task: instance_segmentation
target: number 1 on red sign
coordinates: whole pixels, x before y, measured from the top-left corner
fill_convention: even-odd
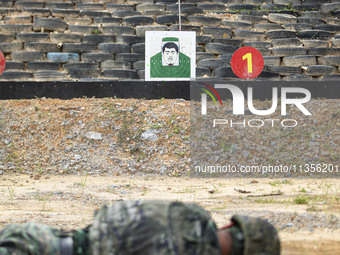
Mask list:
[[[247,65],[248,73],[252,73],[253,72],[252,61],[252,54],[250,53],[245,54],[242,58],[242,60],[248,59],[247,60]]]

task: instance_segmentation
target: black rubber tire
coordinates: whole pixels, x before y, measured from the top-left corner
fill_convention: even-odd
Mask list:
[[[184,24],[181,25],[182,31],[194,31],[198,33],[202,32],[201,31],[201,27],[200,26],[188,25],[182,25]],[[173,24],[175,25],[171,25],[169,29],[171,31],[178,31],[179,29],[179,25],[177,24]],[[164,28],[162,31],[163,31],[166,29]],[[165,27],[167,28],[167,26],[162,26]]]
[[[282,11],[286,8],[289,6],[286,4],[279,4],[277,3],[273,4],[269,4],[265,3],[260,6],[260,7],[262,10],[271,11]]]
[[[329,74],[331,75],[327,75],[320,77],[321,82],[322,81],[339,81],[340,79],[340,74]]]
[[[32,71],[47,70],[51,70],[58,71],[60,67],[60,64],[56,62],[48,62],[43,61],[39,62],[28,62],[27,65],[27,70]]]
[[[47,53],[47,60],[60,63],[64,63],[76,61],[79,61],[80,57],[78,53],[61,53],[57,52],[59,53]]]
[[[137,44],[133,44],[131,47],[131,51],[134,53],[145,54],[145,43],[135,43]]]
[[[23,49],[23,43],[0,43],[0,51],[3,53],[9,53],[19,51]]]
[[[132,66],[133,66],[133,69],[137,71],[142,70],[146,69],[145,68],[145,61],[136,61],[138,62],[134,62]]]
[[[129,17],[123,18],[122,23],[124,25],[136,26],[145,25],[150,25],[154,23],[154,19],[152,17],[144,16],[135,16],[133,17]]]
[[[52,9],[51,13],[53,17],[58,18],[67,18],[65,17],[72,18],[78,18],[80,15],[80,11],[78,10],[62,9]]]
[[[138,36],[145,36],[145,32],[148,31],[167,31],[169,29],[168,26],[164,25],[160,25],[158,26],[138,26],[135,28],[137,37]],[[179,26],[177,25],[172,25],[170,28],[173,26]],[[177,28],[177,30],[175,29],[177,32],[178,30]],[[182,28],[184,27],[183,25]]]
[[[21,80],[25,80],[29,79],[33,77],[33,74],[31,72],[17,71],[4,71],[0,77],[0,80],[14,80],[16,81]]]
[[[112,54],[108,53],[83,53],[81,56],[81,60],[89,63],[94,62],[102,62],[108,60],[113,60],[114,58],[114,56]]]
[[[84,53],[96,51],[96,46],[95,44],[85,43],[64,43],[62,47],[62,52],[79,53]]]
[[[216,54],[233,54],[237,49],[237,47],[235,46],[222,44],[220,43],[207,43],[206,46],[206,52],[208,52]]]
[[[90,35],[94,33],[98,33],[99,32],[99,28],[98,26],[94,26],[78,25],[69,25],[69,29],[71,33],[85,34],[89,34]]]
[[[298,20],[299,23],[301,23],[313,25],[322,25],[327,24],[325,23],[327,22],[322,19],[317,18],[303,17],[299,17]]]
[[[178,10],[178,6],[177,2],[175,3],[166,5],[166,10],[172,12],[174,12]],[[195,7],[195,4],[191,3],[181,3],[181,7],[182,9],[186,8]]]
[[[229,78],[238,79],[238,78],[233,72],[231,67],[218,67],[213,70],[213,75],[211,76],[216,77],[220,77]]]
[[[135,62],[144,60],[145,58],[144,54],[134,53],[117,53],[115,56],[115,60],[120,61],[126,62],[130,62],[134,63]]]
[[[86,10],[81,10],[80,13],[80,17],[87,17],[93,19],[99,17],[111,17],[111,14],[109,12],[103,11]]]
[[[263,32],[259,32],[243,30],[234,30],[234,34],[235,38],[239,38],[243,40],[249,40],[260,41],[264,41],[265,39],[265,34]]]
[[[132,11],[135,10],[135,5],[131,4],[116,4],[106,3],[106,10],[111,11],[109,12],[113,12],[121,10],[128,10]]]
[[[268,48],[272,47],[272,43],[271,42],[263,41],[244,41],[243,44],[244,47],[262,48]]]
[[[12,70],[24,70],[25,68],[25,64],[23,62],[7,61],[6,60],[5,67],[5,71]]]
[[[307,11],[316,11],[320,9],[320,5],[318,4],[296,4],[298,5],[293,5],[292,8],[296,11],[300,12]]]
[[[16,1],[14,5],[14,7],[18,9],[29,8],[42,8],[44,7],[44,3],[43,2],[39,2],[23,1]]]
[[[188,16],[188,22],[191,24],[195,25],[210,26],[219,26],[221,23],[221,19],[213,17],[203,16],[195,16],[191,15],[193,16]]]
[[[224,66],[226,66],[226,64],[224,60],[220,59],[216,59],[212,58],[214,59],[207,59],[201,60],[197,62],[197,67],[202,67],[212,69]]]
[[[24,13],[29,15],[33,17],[49,17],[51,13],[50,9],[42,8],[23,8],[22,10]]]
[[[96,70],[98,67],[98,63],[81,63],[77,62],[79,63],[68,63],[63,65],[63,69],[67,70],[68,71],[72,70],[73,69],[79,69]]]
[[[242,47],[242,40],[235,39],[223,38],[214,38],[213,41],[215,43],[219,43],[229,45],[235,46],[239,48]]]
[[[329,46],[329,41],[323,40],[303,40],[302,42],[305,48],[320,48],[318,47],[324,48]]]
[[[319,30],[321,30],[331,32],[340,32],[340,26],[338,25],[317,25],[319,26],[315,26],[314,29]]]
[[[272,52],[274,56],[278,56],[283,57],[288,56],[305,55],[306,53],[306,49],[299,47],[278,47],[276,48],[272,48]]]
[[[273,3],[278,4],[290,5],[293,4],[300,4],[301,2],[301,0],[273,0]]]
[[[145,0],[144,3],[140,4],[137,4],[136,7],[136,11],[141,12],[143,12],[147,10],[155,10],[164,11],[165,9],[165,5],[163,4],[155,4],[152,0],[152,3],[145,3]]]
[[[205,44],[211,42],[212,42],[212,38],[211,36],[197,35],[196,38],[196,43],[201,44]]]
[[[298,56],[284,57],[282,61],[282,65],[287,66],[292,66],[299,67],[303,66],[316,65],[317,63],[316,58],[315,56],[307,55],[301,55],[303,56]]]
[[[322,57],[319,57],[318,60],[318,64],[322,65],[335,66],[340,66],[340,56],[326,56]]]
[[[44,29],[48,31],[55,31],[64,32],[67,28],[68,27],[67,23],[59,19],[53,18],[40,18],[38,19],[36,18],[33,23],[33,30],[35,31],[39,31],[42,29]]]
[[[271,23],[262,23],[258,24],[255,24],[254,26],[254,30],[258,32],[266,32],[272,30],[277,30],[282,29],[282,25],[281,24]]]
[[[301,39],[306,40],[312,40],[310,39],[319,40],[330,40],[332,36],[330,32],[319,30],[304,30],[306,31],[302,31],[298,32],[297,36]]]
[[[321,5],[321,12],[325,13],[329,13],[340,10],[340,4],[339,2],[335,2],[333,3],[326,3]]]
[[[0,42],[2,43],[9,42],[13,42],[11,41],[15,40],[16,36],[14,33],[12,34],[0,34]],[[17,34],[18,37],[18,35],[22,35],[25,33],[20,33],[22,34]],[[23,41],[21,40],[20,40],[17,38],[18,41]],[[47,37],[48,39],[48,35],[47,33]]]
[[[208,35],[210,35],[216,38],[230,38],[232,35],[232,30],[228,28],[214,27],[209,27],[205,26],[202,28],[203,34]]]
[[[313,26],[308,24],[298,23],[289,23],[284,25],[285,29],[293,31],[298,31],[296,32],[300,31],[307,30],[312,30]]]
[[[279,66],[281,62],[281,58],[280,57],[270,56],[265,56],[263,57],[264,61],[264,65],[267,66]]]
[[[12,52],[11,55],[11,60],[14,61],[23,61],[21,62],[36,61],[43,60],[44,58],[44,53],[38,52],[19,51],[18,51],[16,52]]]
[[[232,4],[228,5],[227,9],[230,11],[234,11],[249,10],[257,10],[259,7],[257,5],[251,4]]]
[[[252,23],[250,24],[264,23],[268,22],[268,18],[258,16],[248,15],[243,15],[243,14],[238,16],[238,21],[243,22]]]
[[[52,9],[56,9],[54,8],[61,9],[69,9],[73,10],[74,8],[74,4],[72,3],[66,3],[50,2],[52,3],[46,2],[45,4],[45,8]]]
[[[145,37],[143,36],[127,35],[117,35],[115,38],[117,43],[122,43],[131,45],[139,43],[144,43],[145,41]]]
[[[31,16],[13,16],[15,17],[10,16],[8,17],[4,17],[4,19],[3,19],[6,25],[7,24],[31,24],[32,20]]]
[[[206,52],[197,52],[196,55],[196,60],[197,62],[201,60],[213,58],[215,57],[215,54]]]
[[[260,75],[254,80],[280,80],[280,76],[279,74],[274,72],[262,71]]]
[[[76,9],[85,10],[103,10],[104,8],[104,4],[100,3],[77,3],[76,5]]]
[[[274,31],[270,31],[266,32],[266,37],[271,40],[275,39],[290,38],[296,38],[296,33],[295,31],[281,30],[272,30]]]
[[[308,54],[311,55],[320,56],[333,55],[333,51],[335,51],[331,48],[325,47],[318,47],[316,48],[309,48],[308,50]]]
[[[78,79],[87,78],[98,78],[100,75],[100,71],[96,69],[85,69],[81,68],[83,69],[72,69],[68,70],[68,74],[70,78]]]
[[[100,64],[100,69],[103,70],[120,69],[131,69],[132,67],[131,63],[127,62],[124,62],[120,61],[108,60],[110,61],[105,61]]]
[[[201,67],[196,67],[196,77],[202,78],[205,77],[211,77],[212,73],[211,75],[211,71],[207,68]]]
[[[326,18],[330,16],[325,13],[323,13],[319,11],[305,11],[307,12],[302,12],[300,13],[301,17],[315,18],[322,19],[328,19]]]
[[[189,16],[190,15],[204,14],[204,9],[195,7],[187,7],[189,8],[185,8],[181,9],[181,14]],[[178,14],[178,11],[174,12],[177,14]]]
[[[161,25],[170,25],[179,23],[179,16],[177,15],[162,15],[155,18],[155,22]],[[182,16],[181,17],[181,22],[183,22],[183,23],[187,21],[186,17]]]
[[[225,20],[223,20],[222,23],[223,26],[226,26],[230,28],[235,29],[247,30],[252,28],[252,24],[251,23],[235,21]]]
[[[305,71],[306,74],[313,76],[321,76],[335,73],[337,72],[337,68],[333,66],[317,65],[310,65],[312,66],[307,66],[308,70]]]
[[[110,43],[114,42],[114,36],[108,35],[84,35],[82,38],[82,42],[87,43],[97,44],[102,43]]]
[[[31,32],[32,30],[32,26],[28,24],[26,25],[8,24],[0,24],[0,31],[3,33],[16,33]]]
[[[222,11],[226,9],[226,6],[223,4],[207,3],[203,3],[201,4],[197,4],[197,7],[200,8],[201,8],[206,11]]]
[[[286,66],[268,66],[268,70],[272,72],[278,73],[278,74],[286,76],[286,75],[301,74],[302,71],[300,67]]]
[[[112,12],[112,17],[123,18],[131,16],[139,16],[143,14],[140,12],[139,12],[132,10],[120,10]]]
[[[26,42],[25,45],[24,49],[28,51],[37,51],[46,53],[49,52],[60,52],[61,50],[57,45],[56,43],[52,43],[34,42]]]
[[[121,22],[121,18],[107,17],[96,17],[98,18],[94,18],[94,25],[104,24],[108,24],[119,25]]]
[[[340,39],[333,39],[331,40],[333,47],[340,47]]]
[[[276,39],[272,40],[273,47],[288,47],[292,46],[295,47],[301,46],[301,41],[299,39],[295,38],[289,38],[287,39]]]
[[[297,18],[295,16],[287,14],[273,13],[269,13],[268,18],[269,21],[274,23],[283,24],[293,23],[297,23]]]
[[[58,43],[62,42],[63,43],[76,43],[81,42],[82,38],[82,36],[78,34],[70,34],[54,33],[50,33],[49,35],[51,42]],[[39,34],[38,32],[37,34]],[[30,40],[29,38],[28,40]]]
[[[116,43],[100,43],[102,44],[98,44],[98,49],[100,52],[107,53],[129,53],[130,51],[130,45],[126,44]]]
[[[123,69],[113,69],[109,70],[104,70],[103,73],[103,77],[113,78],[118,79],[138,79],[137,71],[133,70]]]
[[[65,73],[60,72],[56,71],[35,71],[33,74],[34,79],[37,81],[60,81],[64,79],[65,77]]]

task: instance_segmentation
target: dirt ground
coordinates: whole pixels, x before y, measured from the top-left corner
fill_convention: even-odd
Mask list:
[[[282,214],[279,220],[272,219],[273,224],[278,228],[282,246],[282,254],[338,254],[340,247],[340,228],[331,224],[332,218],[340,215],[340,181],[335,179],[291,179],[287,180],[273,179],[194,179],[187,177],[175,177],[147,175],[143,176],[125,176],[57,175],[50,175],[33,178],[27,175],[18,174],[0,176],[0,229],[10,223],[38,222],[45,223],[60,228],[68,229],[84,227],[91,222],[94,210],[98,209],[101,205],[112,203],[118,200],[139,199],[156,199],[177,200],[197,203],[209,211],[219,227],[227,223],[233,213],[244,213],[270,219],[276,214]],[[293,228],[297,223],[293,218],[297,215],[308,213],[326,220],[320,228],[308,229],[313,222],[307,222],[301,227]],[[306,198],[306,204],[303,199],[299,203],[295,197]],[[266,196],[269,194],[281,194],[277,195]]]
[[[317,178],[309,179],[304,177],[258,178],[204,178],[196,179],[188,177],[190,161],[190,103],[181,99],[171,100],[128,100],[107,98],[101,99],[89,99],[59,100],[46,99],[26,100],[6,100],[0,102],[0,229],[11,223],[38,222],[65,229],[81,228],[91,224],[94,211],[102,206],[119,200],[140,199],[164,199],[198,203],[209,211],[219,227],[226,225],[233,214],[244,214],[268,220],[278,229],[282,245],[282,254],[292,255],[309,254],[339,254],[340,246],[340,180],[336,178]],[[275,142],[278,146],[270,153],[277,159],[281,159],[282,145],[287,144],[294,145],[300,138],[308,144],[301,143],[301,151],[307,151],[306,156],[313,158],[314,153],[327,163],[338,164],[339,160],[339,104],[334,101],[321,101],[322,105],[312,105],[314,123],[322,123],[322,127],[311,131],[305,130],[287,133],[276,141],[273,137],[265,139],[264,148],[272,146],[268,141]],[[257,135],[249,135],[247,139],[241,138],[236,141],[230,140],[229,143],[237,144],[241,152],[248,146],[258,148]],[[256,152],[257,157],[267,158],[262,152]],[[290,151],[289,155],[300,157]]]

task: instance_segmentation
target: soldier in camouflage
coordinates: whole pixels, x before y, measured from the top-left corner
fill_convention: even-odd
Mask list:
[[[238,215],[233,216],[230,225],[218,230],[207,211],[195,204],[165,201],[123,201],[101,208],[95,215],[93,224],[84,229],[76,230],[66,233],[42,224],[30,223],[18,225],[12,223],[0,232],[0,255],[119,255],[126,255],[130,254],[141,255],[236,255],[240,254],[245,255],[275,255],[280,254],[280,244],[276,230],[272,225],[261,219]]]

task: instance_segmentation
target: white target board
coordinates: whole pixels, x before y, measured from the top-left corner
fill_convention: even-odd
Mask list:
[[[196,32],[192,31],[146,31],[145,36],[145,81],[169,81],[190,80],[195,78],[196,74]]]

